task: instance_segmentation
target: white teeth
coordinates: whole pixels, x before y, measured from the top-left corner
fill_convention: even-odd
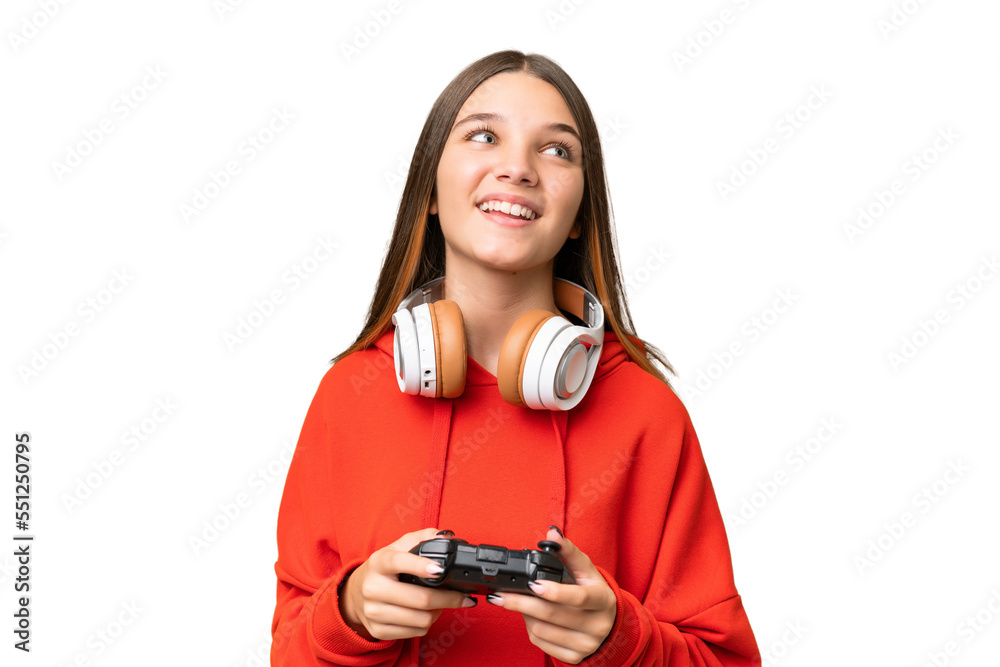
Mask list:
[[[504,213],[530,220],[536,219],[537,215],[534,211],[525,206],[504,201],[498,200],[488,200],[479,205],[479,208],[484,211],[494,211],[498,210]]]

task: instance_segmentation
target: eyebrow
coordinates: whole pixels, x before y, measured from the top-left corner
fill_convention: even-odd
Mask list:
[[[479,121],[489,121],[501,123],[506,120],[502,114],[487,112],[470,114],[456,123],[452,128],[452,132],[460,126],[467,123]],[[576,130],[571,126],[567,124],[559,122],[551,122],[544,129],[552,131],[559,131],[568,133],[572,135],[583,145],[582,139]]]

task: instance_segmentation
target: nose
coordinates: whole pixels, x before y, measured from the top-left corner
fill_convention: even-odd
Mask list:
[[[518,184],[531,185],[537,181],[537,173],[533,149],[527,145],[513,142],[496,152],[496,163],[493,170],[496,179]]]

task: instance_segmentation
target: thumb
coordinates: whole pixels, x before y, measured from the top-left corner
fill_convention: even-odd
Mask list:
[[[431,527],[404,534],[389,546],[400,551],[407,551],[424,541],[439,537],[437,534],[438,528]]]
[[[561,548],[559,554],[579,585],[583,585],[603,581],[603,576],[599,573],[589,557],[555,528],[550,528],[545,539],[560,544]]]

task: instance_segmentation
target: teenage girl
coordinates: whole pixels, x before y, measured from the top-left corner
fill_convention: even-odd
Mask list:
[[[661,352],[634,334],[619,272],[600,143],[592,113],[577,86],[554,61],[539,55],[503,50],[471,63],[439,95],[419,137],[366,324],[352,346],[333,359],[308,410],[287,477],[278,518],[277,600],[272,626],[271,665],[760,665],[760,654],[734,580],[726,532],[690,416],[652,359],[674,372]],[[576,584],[545,582],[524,593],[495,593],[484,598],[400,581],[401,572],[425,578],[440,574],[438,563],[408,551],[446,529],[470,543],[532,549],[543,539],[555,541]]]

